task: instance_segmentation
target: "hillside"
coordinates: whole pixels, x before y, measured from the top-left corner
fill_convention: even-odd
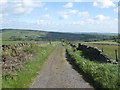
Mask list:
[[[62,39],[67,40],[74,41],[79,40],[83,40],[96,39],[103,40],[101,39],[112,37],[111,35],[100,34],[88,33],[81,33],[77,34],[73,33],[65,33],[55,32],[51,32],[36,30],[31,30],[15,29],[2,29],[2,32],[1,31],[0,34],[2,33],[2,41],[3,40],[19,41],[25,41],[23,40],[29,41],[33,40],[37,41],[44,40],[64,40]]]

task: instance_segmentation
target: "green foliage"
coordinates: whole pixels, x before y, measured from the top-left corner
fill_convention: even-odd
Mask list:
[[[21,70],[17,72],[13,79],[8,77],[9,78],[2,78],[3,88],[28,88],[30,84],[30,82],[31,84],[33,80],[38,74],[38,73],[40,70],[45,61],[49,55],[55,48],[57,45],[58,44],[53,44],[49,45],[45,47],[37,47],[33,46],[32,48],[34,48],[29,51],[31,52],[27,51],[30,53],[32,52],[30,51],[34,49],[35,50],[35,54],[36,54],[34,59],[29,61],[30,62],[25,63],[24,65],[24,69]],[[28,50],[28,46],[27,49],[25,48],[27,50]]]
[[[21,37],[15,36],[11,36],[9,39],[13,41],[22,41],[23,39]]]
[[[118,66],[113,64],[107,63],[97,63],[93,61],[91,61],[82,57],[81,54],[83,52],[79,51],[73,52],[73,49],[69,46],[67,44],[66,49],[67,47],[67,51],[72,59],[76,64],[79,68],[80,69],[91,79],[98,88],[118,88]]]

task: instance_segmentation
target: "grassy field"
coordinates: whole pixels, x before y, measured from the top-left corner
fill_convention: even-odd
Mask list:
[[[79,44],[77,43],[82,43],[86,45],[97,47],[98,49],[102,51],[103,48],[104,52],[104,53],[108,55],[108,57],[114,60],[116,60],[115,50],[119,51],[118,50],[118,49],[120,46],[114,46],[119,44],[118,43],[109,41],[108,42],[104,41],[94,42],[80,42],[82,41],[78,42],[80,41],[76,42],[75,42],[77,46]],[[113,45],[104,45],[92,44],[94,43],[105,44],[103,43],[108,44],[115,44]]]
[[[23,70],[17,72],[16,76],[14,76],[14,79],[8,78],[10,77],[6,78],[2,78],[3,88],[28,88],[30,83],[31,83],[34,77],[37,77],[35,76],[39,74],[38,73],[42,66],[45,61],[49,55],[55,48],[58,44],[52,44],[50,45],[49,45],[45,47],[34,47],[35,52],[36,51],[35,55],[36,54],[35,58],[24,64],[24,69],[21,69]]]
[[[93,61],[91,61],[87,59],[86,59],[81,56],[82,52],[80,51],[73,52],[73,48],[68,45],[66,45],[67,51],[75,64],[77,65],[79,69],[83,71],[86,76],[94,83],[96,87],[101,88],[116,88],[116,90],[117,90],[118,86],[119,83],[120,85],[120,82],[117,81],[120,81],[118,77],[118,66],[113,64],[107,63],[102,64],[104,63],[97,63]]]
[[[36,38],[38,36],[44,36],[48,33],[44,32],[37,31],[25,30],[27,31],[21,30],[6,30],[8,31],[3,31],[2,34],[2,39],[5,40],[10,40],[8,39],[12,36],[14,36],[22,38],[29,38],[27,37]]]
[[[110,44],[118,44],[118,43],[111,40],[106,40],[108,41],[103,41],[91,42],[83,42],[86,43],[97,43]]]
[[[92,44],[88,43],[84,43],[87,45],[96,47],[100,50],[102,50],[103,48],[104,53],[108,55],[109,57],[110,58],[114,60],[116,60],[115,50],[119,51],[118,50],[118,46],[108,45],[100,45],[94,44],[90,43]]]

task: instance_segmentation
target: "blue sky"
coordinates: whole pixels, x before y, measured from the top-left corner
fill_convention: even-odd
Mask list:
[[[8,0],[1,0],[0,3],[0,24],[3,26],[0,26],[0,28],[5,28],[24,29],[43,30],[47,31],[66,32],[92,32],[109,33],[107,32],[113,33],[117,33],[118,31],[118,11],[119,13],[118,7],[119,9],[118,4],[117,2],[113,2],[113,0],[95,0],[92,2],[82,2],[82,0],[74,0],[74,2],[40,2],[40,0],[12,0],[14,1]]]

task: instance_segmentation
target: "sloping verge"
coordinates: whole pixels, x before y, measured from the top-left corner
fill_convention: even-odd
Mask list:
[[[118,78],[119,80],[118,75],[118,65],[116,65],[108,63],[97,63],[93,61],[88,60],[81,56],[81,51],[74,51],[72,47],[68,45],[66,45],[67,52],[72,59],[79,68],[79,69],[83,71],[86,76],[89,77],[90,80],[93,81],[96,86],[96,87],[101,88],[118,88],[119,83],[118,80],[119,82]]]

